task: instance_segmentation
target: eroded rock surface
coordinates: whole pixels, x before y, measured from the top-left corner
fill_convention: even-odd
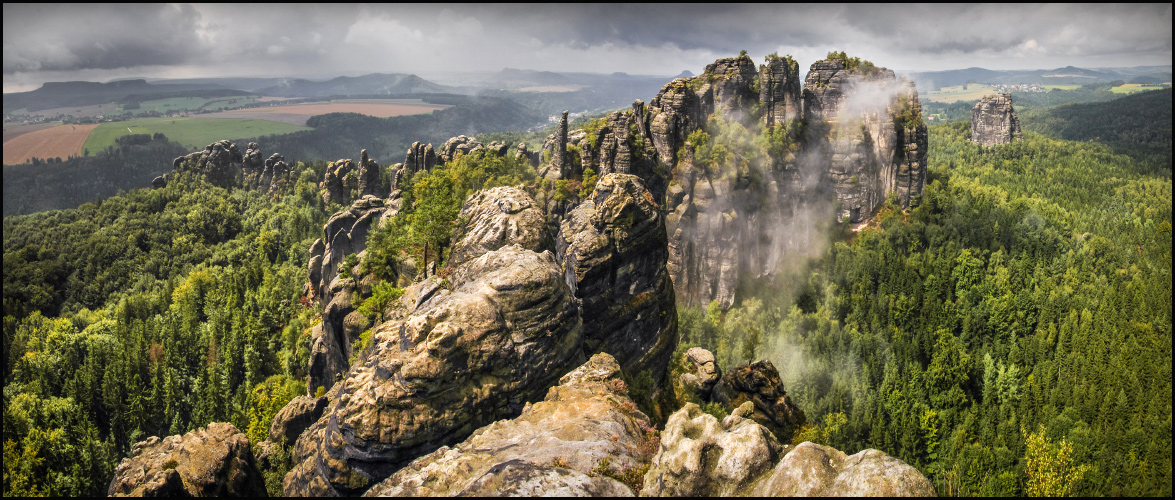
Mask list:
[[[576,302],[551,252],[537,253],[513,244],[470,260],[455,269],[444,287],[439,279],[417,283],[400,298],[407,312],[374,328],[373,346],[334,388],[325,415],[300,437],[294,449],[295,469],[286,476],[283,485],[286,495],[352,495],[362,493],[415,458],[464,439],[476,429],[500,419],[517,416],[527,401],[537,401],[561,375],[582,361],[582,327]]]
[[[467,224],[460,224],[455,231],[451,248],[449,265],[455,267],[473,258],[511,243],[515,243],[527,249],[538,252],[553,246],[547,229],[545,215],[530,196],[519,187],[497,187],[477,192],[465,200],[459,215],[459,220],[467,220]]]
[[[775,467],[766,481],[756,488],[753,495],[761,496],[937,496],[928,479],[915,469],[902,461],[875,449],[867,449],[850,456],[836,449],[809,442],[805,442],[792,449]]]
[[[750,407],[740,408],[721,423],[713,416],[703,412],[697,404],[687,403],[683,408],[670,416],[661,435],[660,448],[645,476],[641,496],[745,496],[754,481],[768,472],[784,450],[770,431],[741,415]]]
[[[738,407],[747,402],[753,403],[753,412],[746,415],[770,430],[784,442],[790,442],[794,435],[806,421],[804,413],[791,401],[785,390],[777,370],[770,361],[762,360],[750,364],[737,367],[727,372],[713,388],[711,400],[722,403],[729,407]]]
[[[625,372],[635,376],[647,370],[658,385],[663,380],[669,358],[677,343],[676,309],[672,283],[665,266],[667,251],[663,219],[653,196],[636,175],[608,174],[600,178],[591,197],[576,208],[562,224],[556,246],[566,273],[566,283],[582,302],[585,333],[585,353],[607,352],[613,355]]]
[[[993,96],[986,96],[979,100],[972,110],[971,131],[971,141],[986,146],[991,146],[1008,143],[1023,138],[1018,118],[1013,108],[1010,94],[1000,94]]]
[[[692,347],[685,354],[687,371],[679,376],[678,385],[679,399],[687,400],[694,398],[702,402],[709,401],[714,387],[719,381],[722,374],[712,353],[699,347]]]
[[[619,471],[626,467],[635,467],[650,459],[656,445],[649,437],[650,421],[636,409],[621,381],[621,368],[610,354],[600,353],[578,368],[562,377],[559,385],[551,388],[543,401],[527,406],[517,418],[498,421],[478,430],[466,440],[452,447],[444,447],[414,461],[367,492],[366,496],[526,495],[530,496],[585,495],[631,496],[634,492],[625,485],[605,476],[588,476],[607,458],[610,470]]]
[[[173,162],[174,171],[193,171],[205,176],[212,184],[222,187],[229,187],[233,184],[236,174],[235,167],[243,162],[243,158],[236,145],[227,140],[221,140],[208,145],[204,150],[176,158]]]
[[[256,467],[248,440],[244,434],[228,423],[214,423],[181,436],[152,437],[133,446],[131,456],[122,460],[116,469],[108,490],[108,496],[238,496],[261,497],[267,496],[263,477]]]

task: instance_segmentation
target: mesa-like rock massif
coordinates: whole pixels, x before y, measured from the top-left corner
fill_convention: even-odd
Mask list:
[[[999,94],[992,96],[985,96],[977,102],[972,111],[971,130],[971,141],[984,146],[991,146],[1009,143],[1023,138],[1018,118],[1013,108],[1010,94]]]
[[[777,263],[801,253],[813,218],[859,220],[892,195],[902,208],[916,204],[925,180],[926,135],[913,87],[882,68],[841,57],[815,63],[802,89],[794,60],[772,56],[758,69],[746,55],[711,63],[702,75],[670,81],[646,106],[641,100],[577,130],[567,130],[567,114],[539,151],[459,136],[439,147],[414,143],[402,163],[383,168],[365,156],[331,162],[320,186],[324,206],[341,205],[311,248],[306,293],[322,307],[322,322],[313,328],[306,396],[297,398],[278,414],[258,453],[263,463],[288,449],[294,466],[281,485],[286,496],[423,495],[791,495],[934,494],[927,480],[910,466],[873,449],[850,456],[820,445],[786,445],[805,421],[769,360],[750,363],[723,372],[708,351],[693,348],[686,353],[687,372],[670,381],[670,359],[678,343],[676,303],[733,305],[740,275],[771,276]],[[356,302],[370,297],[378,280],[364,265],[368,235],[404,210],[403,179],[468,156],[515,156],[538,168],[536,185],[483,189],[466,198],[448,244],[448,260],[398,262],[391,281],[404,289],[372,323]],[[234,144],[223,141],[176,161],[176,170],[198,170],[219,183],[231,182],[239,165],[245,186],[263,189],[277,173],[253,143],[242,156]],[[110,493],[179,493],[191,483],[172,463],[146,464],[161,441],[153,437],[120,466]],[[230,467],[202,479],[243,493],[262,481]],[[762,130],[768,152],[740,156],[715,151],[751,136],[746,130]],[[586,188],[558,198],[549,195],[552,186],[573,181]],[[735,408],[721,422],[693,402]],[[369,328],[370,343],[353,343]],[[252,468],[252,454],[236,459]]]

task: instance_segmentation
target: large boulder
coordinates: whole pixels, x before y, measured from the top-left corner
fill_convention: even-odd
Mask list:
[[[986,146],[991,146],[1008,143],[1023,138],[1018,118],[1013,108],[1010,94],[999,94],[992,96],[985,96],[977,102],[972,111],[971,130],[971,141]]]
[[[465,200],[458,219],[465,222],[456,227],[450,252],[450,266],[455,267],[471,259],[514,242],[527,249],[537,252],[551,248],[552,244],[546,225],[545,215],[530,196],[519,187],[497,187],[477,192]]]
[[[754,411],[746,416],[771,430],[782,442],[790,442],[795,434],[806,422],[804,413],[792,402],[785,390],[777,370],[770,361],[762,360],[734,368],[721,377],[720,381],[714,386],[711,399],[732,408],[751,401]]]
[[[551,252],[536,253],[514,243],[459,265],[446,280],[428,279],[406,290],[400,302],[405,308],[373,329],[372,346],[331,390],[331,402],[323,416],[298,439],[293,454],[296,465],[282,483],[286,495],[352,495],[361,493],[421,455],[464,440],[476,429],[500,419],[518,416],[527,402],[538,401],[558,377],[582,361],[582,327],[576,300]]]
[[[793,449],[775,466],[767,480],[759,485],[752,494],[758,496],[844,496],[848,497],[875,496],[891,497],[900,496],[936,496],[933,486],[927,478],[915,469],[902,461],[875,449],[867,449],[850,456],[836,449],[805,441]]]
[[[241,164],[244,159],[236,145],[227,140],[221,140],[208,145],[204,150],[176,158],[173,162],[174,171],[192,171],[205,176],[210,183],[222,187],[231,187],[236,177],[235,166]]]
[[[630,496],[634,493],[627,485],[600,474],[606,461],[608,472],[616,474],[626,470],[638,469],[650,459],[657,446],[649,420],[633,404],[621,379],[621,369],[612,356],[601,352],[578,368],[562,377],[559,385],[551,388],[543,401],[527,406],[517,418],[499,421],[478,430],[466,440],[452,447],[444,447],[414,461],[368,491],[365,496],[465,496],[469,495],[586,496]]]
[[[230,423],[213,423],[182,436],[152,437],[133,446],[131,456],[122,460],[116,469],[108,490],[108,496],[247,496],[252,497],[267,496],[264,479],[256,467],[247,437]]]
[[[358,195],[361,197],[370,195],[378,198],[382,198],[388,194],[382,185],[381,170],[378,163],[368,158],[367,149],[362,149],[360,156],[360,161],[358,167]]]
[[[745,495],[755,480],[767,473],[785,450],[771,432],[751,420],[744,418],[744,414],[750,411],[749,404],[739,408],[721,423],[713,416],[703,412],[697,404],[687,403],[683,408],[670,416],[661,435],[661,446],[645,476],[641,496],[726,496]]]
[[[711,352],[699,347],[693,347],[686,351],[685,356],[686,371],[678,377],[676,389],[680,400],[687,402],[695,399],[699,402],[709,401],[714,387],[720,380],[722,373],[716,362],[715,358]]]
[[[450,163],[459,155],[467,155],[485,150],[484,145],[474,138],[462,135],[451,138],[444,143],[437,154],[439,158],[439,163]]]
[[[628,375],[635,376],[647,371],[657,385],[663,382],[668,361],[677,343],[676,308],[672,283],[666,268],[667,251],[664,221],[657,203],[638,177],[624,174],[606,174],[599,179],[591,196],[575,209],[562,224],[556,246],[566,272],[566,283],[582,302],[585,333],[584,345],[586,353],[607,352],[613,355]]]

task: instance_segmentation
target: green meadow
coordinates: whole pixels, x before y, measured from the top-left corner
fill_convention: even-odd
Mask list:
[[[118,122],[102,123],[90,134],[83,147],[90,152],[95,153],[115,144],[116,138],[133,133],[146,134],[162,133],[169,139],[191,149],[201,148],[213,142],[224,139],[235,139],[276,134],[284,134],[311,129],[307,127],[265,120],[237,118],[203,118],[178,117],[174,118],[142,118]]]

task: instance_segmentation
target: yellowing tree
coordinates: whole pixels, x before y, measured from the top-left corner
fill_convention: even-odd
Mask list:
[[[1045,436],[1044,426],[1042,424],[1037,432],[1026,436],[1026,454],[1025,458],[1026,492],[1028,496],[1038,497],[1047,496],[1070,496],[1074,494],[1074,487],[1092,467],[1086,463],[1076,467],[1072,462],[1073,445],[1063,438],[1058,445],[1053,445]]]

